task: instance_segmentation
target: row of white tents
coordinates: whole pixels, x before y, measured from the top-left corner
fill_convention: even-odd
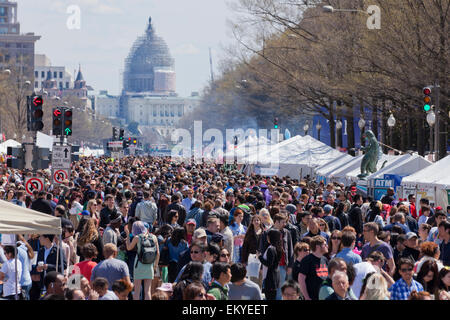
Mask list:
[[[308,136],[296,136],[274,145],[270,140],[262,138],[249,138],[245,140],[234,149],[226,153],[225,157],[231,158],[235,157],[242,166],[242,171],[248,174],[255,173],[267,176],[288,176],[295,179],[302,179],[308,175],[318,181],[342,183],[347,186],[353,183],[357,183],[357,188],[363,193],[373,196],[378,199],[385,193],[388,187],[392,187],[396,190],[398,198],[406,198],[408,194],[415,194],[418,202],[422,198],[427,198],[436,205],[447,206],[450,201],[450,155],[434,164],[418,154],[388,155],[383,154],[377,164],[377,172],[370,175],[364,180],[358,179],[363,154],[355,157],[339,151],[307,135]]]
[[[41,132],[37,132],[37,138],[36,142],[37,146],[43,148],[47,148],[51,151],[53,146],[54,138],[53,136],[46,135]],[[103,149],[91,149],[88,147],[80,148],[80,156],[102,156],[104,153]],[[20,147],[21,145],[20,143],[12,139],[10,139],[0,144],[0,155],[7,155],[7,147]]]

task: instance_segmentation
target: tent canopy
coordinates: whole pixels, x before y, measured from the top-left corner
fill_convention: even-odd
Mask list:
[[[450,156],[446,156],[446,157],[423,169],[409,176],[403,178],[402,185],[415,188],[416,186],[429,187],[438,187],[442,189],[450,189],[450,176],[449,172],[450,164]]]
[[[14,140],[10,139],[0,144],[0,153],[2,154],[6,154],[7,152],[7,147],[17,147],[21,146],[21,144]]]
[[[62,231],[60,218],[55,217],[47,214],[28,209],[0,199],[0,233],[5,234],[55,234],[59,235]]]
[[[339,168],[345,164],[353,160],[355,158],[354,157],[348,154],[343,154],[339,157],[340,158],[334,159],[323,165],[315,169],[315,172],[317,176],[323,176],[325,177],[330,173]]]
[[[400,176],[407,176],[423,169],[431,165],[432,163],[421,156],[416,154],[409,156],[402,158],[398,161],[396,161],[390,165],[386,165],[383,169],[378,171],[371,175],[367,178],[368,180],[373,179],[382,178],[386,174],[394,174]]]

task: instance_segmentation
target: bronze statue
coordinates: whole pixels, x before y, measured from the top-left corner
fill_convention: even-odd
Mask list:
[[[363,134],[363,138],[365,138],[366,143],[366,147],[362,147],[361,149],[366,152],[361,162],[361,174],[358,175],[358,178],[364,180],[364,178],[373,173],[377,172],[377,163],[380,158],[382,153],[378,142],[374,134],[370,129]],[[380,169],[384,168],[387,161],[385,161]]]

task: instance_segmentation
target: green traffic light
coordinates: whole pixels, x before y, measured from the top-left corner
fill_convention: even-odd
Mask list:
[[[425,109],[423,110],[427,112],[431,110],[431,106],[427,104],[426,105],[425,104],[423,108]]]
[[[278,129],[278,125],[275,125],[274,128],[277,129]]]

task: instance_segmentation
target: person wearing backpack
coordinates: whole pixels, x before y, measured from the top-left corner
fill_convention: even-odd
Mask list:
[[[134,285],[133,300],[140,300],[142,280],[144,281],[144,286],[145,300],[151,300],[151,284],[155,274],[155,269],[158,265],[159,261],[159,248],[157,238],[153,234],[149,233],[147,229],[142,221],[136,221],[132,226],[132,233],[134,237],[130,243],[129,231],[127,227],[125,230],[127,235],[126,242],[127,250],[132,250],[137,246],[137,253],[134,264]]]

